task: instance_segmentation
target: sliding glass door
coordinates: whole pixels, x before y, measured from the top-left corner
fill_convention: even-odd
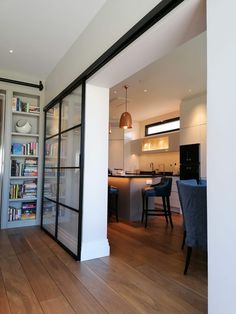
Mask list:
[[[82,191],[81,162],[82,123],[81,119],[82,113],[82,86],[79,86],[70,94],[63,98],[57,103],[45,110],[45,136],[43,193],[41,226],[46,231],[59,243],[76,258],[80,259],[80,242],[81,208],[82,204],[81,195]]]

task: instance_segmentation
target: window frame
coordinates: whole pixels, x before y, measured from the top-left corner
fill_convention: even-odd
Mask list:
[[[179,121],[180,121],[180,117],[176,117],[174,118],[173,118],[165,120],[158,122],[153,123],[151,124],[145,125],[145,137],[147,137],[155,135],[163,134],[173,132],[180,130],[180,127],[175,129],[166,130],[166,131],[157,132],[150,134],[148,134],[148,129],[151,127],[165,124],[170,122]]]

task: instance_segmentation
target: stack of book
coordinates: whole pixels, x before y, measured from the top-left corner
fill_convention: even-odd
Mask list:
[[[28,102],[23,102],[20,97],[13,97],[12,102],[12,111],[20,112],[35,113],[39,113],[40,111],[39,107],[36,105],[31,104]]]
[[[37,185],[35,180],[31,180],[27,181],[24,181],[23,186],[23,198],[35,198],[37,195]]]
[[[10,184],[9,198],[12,199],[18,199],[22,198],[23,194],[23,185],[21,184]]]
[[[25,144],[17,143],[13,143],[11,147],[11,153],[14,155],[38,155],[38,143],[36,142],[33,142]]]
[[[23,176],[24,174],[24,167],[25,169],[24,163],[13,159],[11,162],[11,176]]]
[[[9,206],[8,209],[8,221],[13,221],[20,220],[21,218],[21,210],[22,209],[11,206]]]
[[[37,176],[38,174],[38,172],[37,159],[27,158],[25,159],[23,175],[26,176]]]
[[[21,214],[21,220],[29,220],[36,219],[36,202],[24,202],[26,203],[22,203]]]

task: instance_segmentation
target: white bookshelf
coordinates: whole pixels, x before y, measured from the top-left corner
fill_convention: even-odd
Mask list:
[[[1,228],[11,228],[38,225],[40,224],[41,196],[42,175],[43,129],[43,106],[44,94],[36,89],[14,85],[10,87],[6,86],[6,90],[5,135],[5,151],[4,158],[6,161],[10,158],[9,167],[7,167],[8,161],[4,169],[4,179],[2,203],[1,224]],[[19,133],[15,127],[18,120],[25,120],[30,123],[32,127],[29,133]],[[29,104],[26,106],[31,106],[31,110],[37,110],[40,112],[23,112],[21,107],[14,110],[12,103],[12,99],[18,97],[19,101],[24,104]],[[20,144],[19,147],[25,145],[27,154],[14,153],[12,150],[12,144]],[[36,165],[32,164],[33,168],[31,171],[29,162],[24,162],[28,159],[37,160]],[[16,173],[16,170],[12,171],[12,161],[14,161],[14,168],[21,169],[20,173]],[[34,197],[35,185],[28,185],[32,180],[36,185],[36,195]],[[37,154],[30,154],[37,145]],[[34,209],[34,203],[36,203],[36,216],[33,215]],[[26,175],[32,171],[36,175]],[[30,208],[26,203],[32,203]],[[36,143],[31,146],[25,144]],[[13,186],[18,188],[13,190]],[[26,213],[21,217],[20,214]],[[29,197],[20,197],[27,195]],[[26,212],[28,209],[29,215]],[[24,108],[23,110],[28,110]]]

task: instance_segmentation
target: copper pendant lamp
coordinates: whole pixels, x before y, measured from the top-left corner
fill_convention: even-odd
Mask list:
[[[125,112],[123,112],[120,118],[119,127],[124,129],[131,128],[132,128],[132,118],[130,113],[128,112],[127,111],[127,91],[128,87],[126,84],[124,87],[126,91],[125,102]]]

